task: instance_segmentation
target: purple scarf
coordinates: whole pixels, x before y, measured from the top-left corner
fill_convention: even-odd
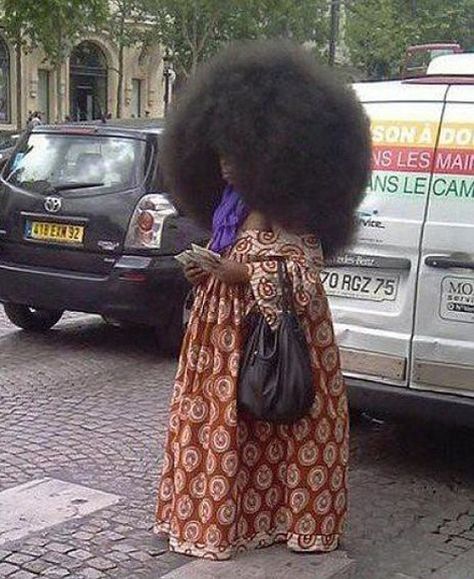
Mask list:
[[[231,246],[235,243],[238,231],[241,226],[249,214],[249,210],[242,200],[240,194],[229,185],[225,189],[222,195],[221,202],[215,211],[213,216],[212,239],[210,249],[218,253],[222,253],[227,248]]]

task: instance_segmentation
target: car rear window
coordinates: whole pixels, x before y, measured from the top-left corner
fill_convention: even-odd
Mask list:
[[[32,133],[24,144],[13,155],[3,174],[3,178],[9,183],[24,189],[46,194],[61,190],[79,190],[86,194],[89,189],[94,188],[94,193],[126,189],[134,187],[143,180],[145,159],[145,141],[123,137],[96,135],[80,135],[41,133]]]

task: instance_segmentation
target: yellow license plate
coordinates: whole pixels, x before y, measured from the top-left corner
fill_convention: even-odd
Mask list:
[[[84,226],[69,224],[47,222],[31,221],[27,223],[27,237],[36,240],[49,241],[61,243],[82,244],[84,236]]]

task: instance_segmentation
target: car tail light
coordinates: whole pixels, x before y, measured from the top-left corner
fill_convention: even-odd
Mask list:
[[[147,248],[154,249],[160,249],[161,243],[163,228],[167,217],[177,214],[173,206],[163,194],[149,194],[141,198],[134,211],[128,230],[125,244],[126,248],[133,249]]]

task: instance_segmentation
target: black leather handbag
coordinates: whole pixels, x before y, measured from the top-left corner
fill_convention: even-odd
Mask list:
[[[279,283],[282,289],[282,317],[277,330],[272,330],[265,318],[260,312],[252,314],[248,337],[241,361],[238,386],[238,402],[239,410],[248,412],[258,419],[270,422],[287,424],[295,421],[309,413],[315,397],[314,378],[307,343],[296,314],[286,265],[281,259],[278,263],[278,273]]]

